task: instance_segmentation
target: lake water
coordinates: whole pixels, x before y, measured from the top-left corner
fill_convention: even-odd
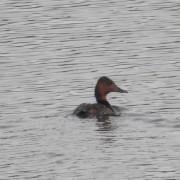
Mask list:
[[[176,0],[133,0],[60,0],[25,0],[21,1],[15,0],[1,0],[0,5],[0,147],[0,180],[22,180],[26,179],[49,180],[110,180],[180,180],[180,175],[180,2]],[[108,98],[112,105],[118,105],[124,109],[120,117],[111,117],[102,123],[95,119],[80,119],[70,115],[81,102],[95,102],[94,95],[94,87],[98,78],[104,75],[110,77],[121,87],[128,90],[128,94],[111,93]]]

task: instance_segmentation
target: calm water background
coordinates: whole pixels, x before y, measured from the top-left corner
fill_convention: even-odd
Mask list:
[[[0,7],[0,180],[36,179],[41,180],[59,179],[66,180],[97,180],[120,180],[153,180],[180,180],[180,174],[180,31],[180,2],[176,0],[133,0],[63,0],[59,1],[55,0],[0,0]],[[112,104],[119,105],[124,109],[120,117],[112,117],[107,121],[99,122],[95,119],[82,120],[70,115],[75,107],[82,102],[94,102],[93,92],[96,81],[102,74],[110,77],[121,87],[128,90],[129,94],[121,94],[113,93],[107,97]]]

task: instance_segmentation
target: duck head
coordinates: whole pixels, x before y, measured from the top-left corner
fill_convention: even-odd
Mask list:
[[[99,103],[101,103],[105,101],[107,102],[106,97],[107,94],[111,92],[114,92],[127,93],[127,91],[122,89],[115,84],[112,80],[105,76],[101,77],[100,77],[97,82],[95,89],[95,93],[96,101]]]

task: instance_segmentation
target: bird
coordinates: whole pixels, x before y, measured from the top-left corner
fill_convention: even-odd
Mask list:
[[[107,99],[107,95],[112,92],[128,93],[128,91],[122,89],[115,84],[115,82],[106,76],[103,76],[98,79],[98,80],[95,87],[94,94],[96,99],[96,103],[92,104],[88,103],[83,103],[81,104],[74,110],[73,115],[75,115],[80,118],[90,118],[106,116],[113,116],[117,115],[117,110],[119,110],[119,107],[117,106],[113,106],[109,103]]]

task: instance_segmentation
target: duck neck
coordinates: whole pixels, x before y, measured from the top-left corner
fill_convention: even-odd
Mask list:
[[[106,98],[96,98],[97,103],[105,105],[105,106],[113,111],[114,111],[112,107],[108,101],[107,102]]]
[[[105,106],[113,111],[114,111],[112,107],[109,102],[108,102],[106,98],[106,94],[104,93],[99,92],[97,88],[97,86],[95,90],[95,95],[97,103],[105,105]]]

